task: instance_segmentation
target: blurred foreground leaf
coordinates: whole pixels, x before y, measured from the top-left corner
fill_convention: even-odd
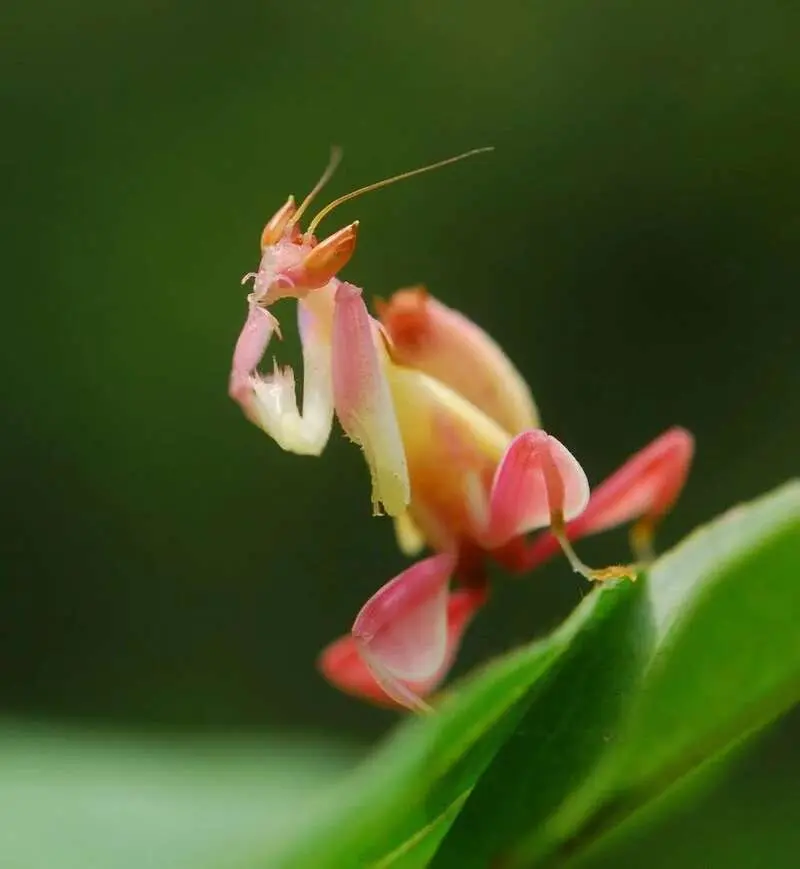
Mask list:
[[[667,815],[684,812],[699,790],[745,740],[794,705],[800,697],[800,581],[800,484],[791,484],[753,504],[732,510],[662,558],[642,581],[598,588],[554,634],[497,660],[441,698],[435,715],[407,720],[381,749],[331,790],[329,780],[350,758],[339,750],[306,742],[127,737],[59,732],[10,724],[0,727],[0,864],[18,869],[241,869],[450,869],[500,869],[640,866],[649,848],[642,834]],[[684,841],[679,865],[790,868],[797,853],[790,840],[793,789],[778,788],[777,809],[760,812],[772,847],[767,865],[755,830],[730,838],[725,823],[696,827],[721,840],[703,845],[723,862],[694,862]],[[758,799],[767,804],[771,782]]]
[[[302,806],[310,793],[350,762],[352,754],[302,740],[286,740],[130,737],[76,732],[8,722],[0,728],[0,865],[9,869],[181,869],[231,864],[265,840],[302,820]]]
[[[642,581],[598,588],[555,634],[498,660],[444,698],[435,715],[410,721],[311,814],[303,835],[251,863],[265,869],[413,869],[424,866],[485,869],[571,865],[663,797],[672,787],[690,780],[800,700],[800,636],[795,623],[800,607],[800,485],[794,483],[748,506],[735,508],[662,558]]]

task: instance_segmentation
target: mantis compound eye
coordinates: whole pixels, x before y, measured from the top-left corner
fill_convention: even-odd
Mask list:
[[[277,243],[282,238],[287,227],[291,219],[297,210],[294,197],[290,195],[285,203],[270,219],[266,224],[262,232],[260,242],[262,251],[266,248]]]
[[[324,239],[311,250],[302,263],[303,283],[308,289],[315,289],[323,286],[337,274],[340,269],[344,267],[353,255],[356,244],[359,225],[357,221],[341,229]]]

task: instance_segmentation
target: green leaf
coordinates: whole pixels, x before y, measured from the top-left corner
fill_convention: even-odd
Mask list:
[[[749,506],[738,508],[697,533],[655,565],[648,578],[597,588],[555,634],[494,662],[448,694],[434,715],[407,721],[355,774],[349,777],[309,814],[303,836],[263,853],[248,866],[275,869],[418,869],[427,865],[447,869],[566,865],[677,783],[698,772],[705,762],[716,760],[800,698],[800,644],[793,617],[800,609],[798,570],[800,531],[800,485],[792,484]]]
[[[296,822],[309,796],[351,762],[354,753],[327,745],[288,739],[265,740],[127,736],[73,731],[7,722],[0,727],[0,865],[13,869],[189,869],[230,864]]]
[[[656,564],[646,579],[597,588],[555,633],[491,663],[441,698],[434,715],[408,719],[377,752],[333,788],[324,787],[349,755],[309,743],[127,738],[0,726],[0,802],[4,808],[0,847],[4,863],[26,869],[102,867],[106,869],[246,867],[265,869],[421,869],[426,866],[505,869],[640,865],[640,856],[627,865],[617,855],[642,854],[629,841],[663,812],[679,809],[745,740],[800,699],[800,632],[795,628],[800,599],[800,485],[793,484],[751,505],[737,509],[698,532]]]
[[[739,752],[730,770],[723,763],[698,785],[697,776],[691,776],[598,839],[568,863],[571,869],[624,869],[645,866],[649,869],[707,869],[711,867],[729,867],[733,869],[795,869],[800,848],[800,796],[797,791],[797,781],[800,776],[800,755],[794,748],[800,717],[794,712],[767,740],[759,739],[758,751]]]
[[[501,745],[512,734],[536,692],[537,683],[571,647],[577,636],[612,618],[631,592],[630,586],[625,593],[609,587],[587,597],[569,620],[546,641],[531,644],[499,659],[443,698],[434,715],[406,720],[391,739],[310,814],[303,835],[251,862],[251,866],[287,869],[383,869],[387,867],[409,869],[426,865],[464,800]]]
[[[604,591],[618,602],[607,619],[589,621],[537,693],[526,712],[465,805],[450,836],[432,865],[484,868],[529,830],[540,828],[556,807],[577,795],[588,770],[594,767],[608,750],[629,697],[637,690],[653,642],[654,628],[649,613],[645,582],[624,583]]]
[[[800,604],[800,485],[791,484],[749,506],[740,507],[695,534],[656,564],[641,587],[636,612],[607,626],[594,641],[573,647],[473,792],[431,865],[484,868],[494,859],[506,869],[528,866],[562,866],[677,783],[718,759],[800,699],[800,634],[795,623]],[[625,663],[625,648],[633,649],[634,664]]]

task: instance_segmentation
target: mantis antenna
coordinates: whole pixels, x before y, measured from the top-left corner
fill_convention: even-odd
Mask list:
[[[342,150],[337,146],[332,146],[328,163],[323,173],[312,189],[304,199],[292,217],[289,225],[296,225],[300,218],[316,196],[323,188],[332,177],[342,159]]]
[[[344,195],[336,199],[321,210],[311,222],[306,232],[307,237],[312,235],[319,223],[338,206],[363,194],[385,187],[402,180],[447,166],[473,156],[495,150],[492,145],[470,150],[458,155],[375,182]],[[338,149],[333,154],[328,168],[312,192],[303,202],[293,218],[294,223],[314,196],[329,178],[333,170],[331,166],[335,168],[341,155]]]

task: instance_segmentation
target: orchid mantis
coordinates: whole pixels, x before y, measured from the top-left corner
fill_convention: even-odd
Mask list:
[[[362,188],[327,205],[302,232],[298,223],[338,163],[338,154],[300,207],[291,196],[266,224],[261,237],[262,256],[248,299],[248,315],[234,351],[229,391],[248,417],[287,451],[318,456],[326,446],[335,414],[346,434],[362,448],[371,476],[373,512],[392,516],[400,549],[411,557],[427,547],[434,552],[388,582],[361,608],[350,633],[324,649],[319,662],[323,674],[340,689],[372,701],[421,711],[429,708],[425,699],[444,681],[464,632],[489,595],[486,565],[493,560],[516,572],[527,572],[562,550],[575,571],[592,581],[636,576],[638,564],[592,569],[580,561],[571,544],[583,536],[635,521],[630,537],[639,563],[651,559],[654,528],[681,493],[693,454],[693,437],[682,428],[670,428],[591,492],[583,467],[562,443],[540,428],[537,409],[526,381],[494,340],[468,318],[438,301],[420,287],[398,291],[371,316],[359,288],[337,277],[354,253],[359,223],[350,224],[318,242],[314,234],[319,224],[339,203],[392,182],[468,157],[469,153]],[[263,376],[257,369],[273,334],[280,336],[280,326],[269,309],[276,300],[296,298],[304,368],[303,408],[298,410],[293,371],[285,367]],[[532,542],[529,533],[545,528]]]

